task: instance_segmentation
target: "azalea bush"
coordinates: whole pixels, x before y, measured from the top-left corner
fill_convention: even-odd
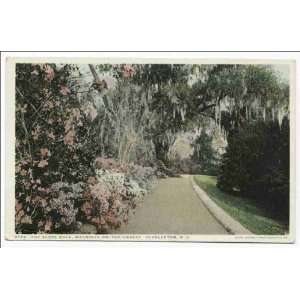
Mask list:
[[[123,164],[122,166],[115,163],[110,159],[104,160],[106,159],[101,158],[101,162],[109,168],[105,169],[102,167],[96,169],[96,175],[90,178],[89,177],[84,195],[84,202],[81,207],[81,220],[95,225],[100,233],[107,233],[111,228],[115,229],[121,226],[122,223],[127,223],[129,211],[135,208],[137,201],[145,195],[146,191],[134,180],[133,180],[129,172],[124,172],[127,168]]]
[[[144,190],[147,190],[151,188],[151,186],[158,174],[157,169],[156,169],[152,167],[143,167],[139,165],[130,165],[128,171],[133,180]]]
[[[79,88],[80,71],[76,65],[36,64],[16,64],[16,163],[15,167],[16,181],[15,193],[16,197],[15,226],[17,233],[76,233],[85,222],[96,226],[98,232],[106,232],[112,228],[116,228],[127,221],[129,210],[135,208],[135,200],[143,195],[146,191],[132,177],[129,166],[122,164],[111,158],[97,157],[99,153],[95,139],[95,125],[98,121],[99,116],[94,100],[87,95],[83,96]],[[124,76],[131,76],[132,70],[124,67]],[[90,89],[98,88],[91,85]]]

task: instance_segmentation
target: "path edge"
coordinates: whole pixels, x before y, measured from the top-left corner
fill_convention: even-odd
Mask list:
[[[198,186],[195,180],[193,175],[190,175],[192,186],[199,199],[202,201],[205,206],[210,212],[225,228],[229,233],[236,235],[253,235],[253,233],[247,229],[237,221],[234,219],[226,212],[212,200],[204,190]]]

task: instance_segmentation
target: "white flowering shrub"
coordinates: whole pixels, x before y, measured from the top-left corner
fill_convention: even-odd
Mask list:
[[[125,184],[127,191],[128,198],[129,197],[137,198],[142,196],[146,194],[146,190],[140,187],[140,186],[137,182],[132,179],[128,179],[128,180]]]
[[[139,165],[131,165],[129,169],[129,173],[131,178],[138,183],[138,184],[143,190],[147,190],[151,188],[151,185],[156,177],[156,171],[154,168],[148,167],[143,167]]]

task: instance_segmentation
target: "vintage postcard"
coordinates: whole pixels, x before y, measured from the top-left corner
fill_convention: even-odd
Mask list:
[[[5,84],[6,186],[5,235],[7,240],[68,240],[147,241],[267,242],[289,243],[295,240],[295,124],[295,62],[288,60],[238,60],[91,58],[7,58]]]

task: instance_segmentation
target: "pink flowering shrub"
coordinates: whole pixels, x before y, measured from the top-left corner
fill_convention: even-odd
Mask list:
[[[85,151],[87,144],[86,137],[92,121],[85,116],[82,105],[79,100],[74,89],[74,85],[70,78],[70,73],[76,71],[77,66],[67,65],[60,68],[53,64],[17,64],[16,69],[16,163],[15,167],[16,183],[15,191],[16,197],[16,233],[61,232],[71,232],[76,226],[76,215],[79,208],[78,197],[72,196],[72,185],[84,181],[94,173],[90,163],[95,155],[90,151]],[[56,190],[55,184],[61,182],[63,190]]]
[[[97,157],[95,161],[96,171],[96,176],[88,178],[86,189],[83,197],[84,201],[81,207],[81,219],[96,226],[99,233],[103,233],[107,232],[111,229],[117,229],[122,223],[126,223],[128,219],[128,214],[130,210],[135,208],[137,200],[141,198],[146,192],[137,182],[133,180],[129,172],[130,166],[122,165],[113,160],[100,157]]]
[[[133,66],[129,65],[125,65],[123,68],[123,75],[125,78],[130,77],[131,77],[135,74],[135,70],[134,70]]]
[[[98,233],[104,233],[119,227],[122,223],[127,222],[129,211],[135,207],[137,199],[141,198],[146,192],[146,185],[143,180],[150,180],[151,176],[145,175],[149,170],[143,174],[142,167],[118,163],[115,159],[100,157],[97,152],[97,132],[94,128],[100,117],[94,103],[87,98],[82,99],[77,93],[76,82],[71,76],[78,68],[73,65],[58,66],[54,64],[16,64],[16,116],[15,199],[15,233],[33,234],[38,233],[72,233],[80,231],[81,224],[88,223],[96,226]],[[119,65],[118,70],[124,78],[133,76],[134,70],[128,66]],[[140,175],[134,175],[134,167],[138,171]]]
[[[104,182],[97,178],[94,177],[89,179],[89,183],[86,188],[84,196],[84,201],[81,207],[82,220],[92,224],[96,226],[99,233],[103,233],[108,231],[109,227],[117,228],[121,223],[116,217],[118,216],[113,212],[114,203],[115,205],[113,195],[108,188]],[[109,219],[106,218],[109,217]],[[114,222],[111,221],[114,220]]]

